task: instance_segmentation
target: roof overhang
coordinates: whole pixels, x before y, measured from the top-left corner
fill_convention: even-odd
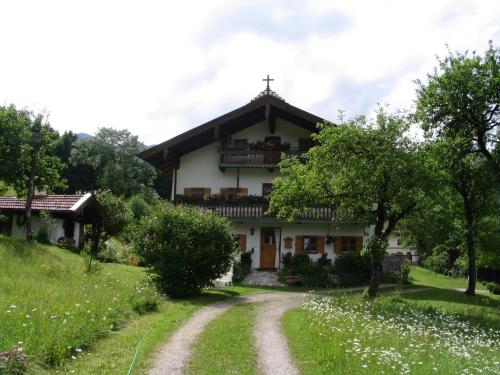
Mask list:
[[[286,103],[280,98],[273,95],[264,95],[257,98],[248,104],[201,125],[142,152],[138,156],[155,167],[169,174],[178,166],[180,156],[217,141],[262,121],[267,121],[272,134],[274,131],[277,117],[313,132],[317,131],[317,124],[323,122],[324,119]]]

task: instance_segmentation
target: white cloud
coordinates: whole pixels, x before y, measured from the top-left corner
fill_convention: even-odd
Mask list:
[[[435,64],[435,56],[446,54],[445,42],[454,50],[485,50],[489,39],[500,42],[500,1],[320,1],[236,2],[227,0],[170,2],[158,1],[89,1],[85,2],[41,1],[2,2],[0,78],[0,103],[10,103],[50,112],[52,125],[57,129],[93,133],[100,126],[127,128],[149,144],[158,143],[246,103],[265,86],[261,80],[268,72],[275,80],[271,86],[289,102],[324,117],[335,119],[337,109],[367,113],[378,103],[389,103],[394,108],[411,106],[414,98],[413,79],[425,77]]]

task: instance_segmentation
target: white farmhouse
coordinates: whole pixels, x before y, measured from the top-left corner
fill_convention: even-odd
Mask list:
[[[265,214],[267,209],[267,198],[271,192],[273,179],[279,175],[278,164],[282,158],[302,154],[311,146],[311,134],[317,131],[316,125],[324,119],[288,104],[268,87],[248,104],[201,125],[149,149],[140,154],[141,158],[172,176],[172,201],[199,205],[203,209],[214,211],[230,218],[239,237],[240,250],[252,251],[252,267],[262,269],[279,269],[284,253],[307,252],[313,260],[324,254],[333,259],[341,253],[361,250],[365,239],[369,233],[369,229],[357,223],[335,223],[333,208],[318,207],[314,213],[290,223]]]

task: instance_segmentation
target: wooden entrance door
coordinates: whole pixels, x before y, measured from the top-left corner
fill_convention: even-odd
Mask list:
[[[261,243],[260,264],[260,268],[267,269],[272,269],[276,268],[275,262],[276,256],[276,249],[277,251],[274,229],[272,228],[261,228]]]

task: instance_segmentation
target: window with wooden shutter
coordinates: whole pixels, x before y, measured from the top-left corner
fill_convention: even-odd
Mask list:
[[[211,188],[203,187],[192,187],[190,188],[184,188],[184,195],[189,198],[196,198],[201,199],[201,198],[210,196],[211,192]]]
[[[304,236],[296,236],[295,241],[295,253],[300,253],[304,251]]]
[[[341,243],[341,238],[339,237],[335,237],[334,244],[334,251],[336,254],[340,254],[342,252]]]
[[[318,236],[317,239],[317,252],[321,254],[323,254],[325,251],[325,237],[323,236]]]
[[[363,248],[363,237],[356,237],[355,244],[356,242],[356,251],[361,251]]]
[[[335,238],[334,249],[335,253],[361,251],[363,246],[363,237],[345,236],[340,236]]]
[[[246,250],[247,237],[246,234],[239,234],[238,237],[238,242],[240,251],[245,252]]]

